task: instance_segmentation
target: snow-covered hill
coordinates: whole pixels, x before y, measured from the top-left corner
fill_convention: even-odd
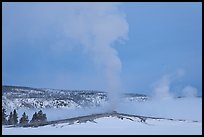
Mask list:
[[[2,89],[2,106],[7,110],[19,109],[26,108],[35,108],[39,109],[44,108],[68,108],[70,109],[75,108],[90,107],[101,106],[107,103],[108,99],[107,93],[103,91],[85,90],[62,90],[58,89],[38,88],[23,87],[13,86],[3,86]],[[144,101],[148,99],[148,97],[144,95],[136,94],[124,94],[123,97],[124,99],[132,101]]]

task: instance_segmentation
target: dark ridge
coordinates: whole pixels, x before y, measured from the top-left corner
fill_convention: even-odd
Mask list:
[[[6,85],[5,87],[3,84],[2,88],[2,92],[8,92],[12,90],[10,89],[22,89],[31,90],[44,91],[42,89],[36,88],[27,87],[21,86],[10,86]]]
[[[125,93],[125,96],[128,97],[143,97],[141,96],[147,97],[147,95],[135,93]]]
[[[73,90],[59,89],[43,88],[36,88],[21,86],[15,86],[3,85],[2,88],[2,95],[5,92],[19,92],[14,89],[18,89],[33,90],[39,91],[46,92],[46,90],[55,90],[59,92],[74,92],[78,93],[82,95],[84,94],[85,95],[91,95],[95,93],[108,93],[104,91],[94,90]],[[147,95],[135,93],[123,93],[123,96],[128,97],[147,97]],[[26,93],[24,92],[20,91],[23,93]],[[47,93],[49,93],[48,91]]]

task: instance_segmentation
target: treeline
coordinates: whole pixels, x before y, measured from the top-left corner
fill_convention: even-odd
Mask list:
[[[14,108],[14,110],[12,113],[11,111],[9,115],[6,114],[6,111],[3,107],[2,112],[2,125],[16,125],[20,124],[21,125],[25,125],[29,123],[34,123],[39,123],[47,121],[46,113],[45,115],[42,111],[43,110],[38,111],[38,114],[36,111],[33,115],[32,120],[31,118],[30,122],[29,121],[28,117],[25,112],[22,115],[22,116],[18,122],[18,114],[16,110]],[[8,116],[8,120],[7,118]]]

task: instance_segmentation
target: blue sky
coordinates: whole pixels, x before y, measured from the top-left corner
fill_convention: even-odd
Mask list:
[[[166,75],[174,75],[180,70],[185,73],[180,77],[174,76],[169,89],[175,94],[180,94],[180,92],[185,86],[190,85],[194,87],[198,90],[198,94],[202,95],[202,3],[132,3],[122,3],[113,6],[119,8],[120,12],[125,15],[126,22],[128,23],[128,31],[127,38],[121,42],[116,40],[111,46],[117,51],[117,55],[120,60],[122,65],[120,74],[123,90],[127,92],[134,92],[147,94],[151,94],[152,90],[151,85]],[[61,26],[67,26],[66,21],[71,22],[69,19],[76,18],[70,14],[66,15],[65,11],[70,7],[62,6],[55,14],[55,6],[52,5],[46,10],[47,3],[38,4],[34,3],[3,3],[3,14],[2,36],[3,40],[2,44],[2,73],[3,85],[15,85],[37,87],[44,87],[64,89],[92,89],[105,90],[106,80],[101,73],[93,63],[93,56],[89,55],[86,50],[82,47],[77,39],[73,38],[67,38],[64,32],[62,32]],[[72,31],[74,33],[79,28],[75,27]],[[71,16],[66,20],[66,16]],[[61,5],[55,4],[59,7]]]

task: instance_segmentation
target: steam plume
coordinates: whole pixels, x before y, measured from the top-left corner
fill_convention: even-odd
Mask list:
[[[92,56],[94,63],[97,67],[100,72],[104,75],[106,82],[107,87],[105,88],[109,90],[109,98],[111,102],[112,107],[115,107],[117,100],[118,93],[120,89],[120,76],[122,65],[121,61],[117,54],[117,51],[111,46],[115,41],[127,38],[128,28],[128,24],[123,13],[118,9],[118,3],[80,3],[79,5],[75,5],[76,7],[80,6],[80,8],[66,25],[70,28],[69,29],[65,28],[67,36],[79,41],[84,48],[87,53]]]
[[[186,86],[182,91],[183,96],[188,97],[196,97],[197,91],[197,89],[191,86]]]
[[[171,79],[170,75],[164,75],[163,77],[154,84],[154,86],[153,90],[154,94],[153,96],[158,99],[165,99],[172,98],[172,95],[170,93],[170,87],[171,81],[170,77]]]
[[[185,71],[184,70],[180,68],[181,69],[176,69],[178,70],[174,73],[163,75],[162,78],[155,82],[153,86],[153,93],[154,95],[152,96],[158,99],[169,99],[173,98],[173,95],[170,90],[171,84],[173,81],[184,76],[185,75]]]
[[[49,35],[54,36],[52,41],[48,44],[43,45],[47,46],[54,52],[53,55],[55,55],[57,51],[65,51],[71,47],[80,45],[82,50],[90,57],[92,58],[95,65],[98,71],[103,77],[104,81],[106,81],[106,85],[105,90],[108,90],[111,103],[114,107],[116,97],[120,88],[120,75],[122,67],[122,64],[117,52],[113,47],[114,42],[124,40],[127,38],[128,28],[128,24],[126,20],[125,14],[119,9],[120,3],[91,2],[81,3],[72,3],[37,3],[29,4],[23,3],[20,8],[24,10],[23,15],[25,12],[24,19],[30,19],[34,22],[34,26],[28,28],[28,34],[30,34],[30,40],[35,42],[34,37],[36,37],[36,41],[40,39],[43,41],[45,38],[50,39]],[[49,28],[52,32],[48,34],[43,32],[47,31],[45,28]],[[29,14],[25,13],[29,12]]]

